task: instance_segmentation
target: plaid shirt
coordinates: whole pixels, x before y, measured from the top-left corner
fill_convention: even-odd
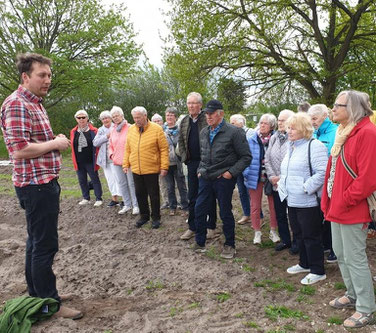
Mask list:
[[[42,105],[42,99],[36,96],[20,85],[17,90],[7,97],[2,106],[0,111],[1,121],[1,126],[4,136],[4,140],[8,150],[10,159],[14,164],[13,175],[12,179],[15,186],[22,187],[32,184],[45,184],[57,177],[61,167],[61,156],[58,150],[51,151],[37,158],[23,159],[13,159],[13,153],[23,149],[30,143],[39,143],[49,141],[54,139],[54,137],[46,111]]]

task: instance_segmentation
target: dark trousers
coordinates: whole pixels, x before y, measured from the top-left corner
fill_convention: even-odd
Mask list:
[[[331,226],[331,222],[329,221],[324,221],[322,229],[322,239],[324,250],[330,249],[328,250],[333,251],[332,246]]]
[[[140,175],[133,173],[134,182],[136,195],[140,211],[140,216],[141,220],[149,221],[150,215],[153,221],[160,221],[160,197],[159,180],[159,174],[150,174]],[[151,210],[151,215],[149,207],[148,198],[150,196]]]
[[[320,275],[325,274],[324,265],[324,255],[321,236],[322,230],[322,214],[319,207],[304,208],[300,208],[288,207],[288,214],[292,229],[296,237],[300,258],[299,265],[304,268],[309,268],[311,273]]]
[[[188,197],[189,205],[188,203],[189,213],[188,222],[190,230],[196,232],[195,217],[195,206],[199,191],[199,180],[197,176],[197,171],[200,161],[191,161],[187,164],[188,172]],[[215,229],[216,227],[217,214],[216,209],[216,201],[214,200],[210,209],[208,213],[207,221],[209,229]]]
[[[25,211],[27,226],[27,232],[25,272],[29,295],[33,297],[48,298],[53,298],[60,301],[56,287],[56,278],[52,268],[54,257],[58,250],[58,233],[57,228],[58,224],[59,206],[60,187],[56,179],[47,184],[39,185],[30,185],[23,187],[15,187],[16,192],[21,206]]]
[[[200,177],[199,180],[199,191],[195,207],[196,241],[200,246],[204,246],[206,241],[207,228],[208,228],[207,216],[212,208],[213,204],[218,200],[221,220],[223,221],[223,231],[225,238],[225,244],[235,248],[235,226],[234,217],[232,211],[232,196],[236,181],[236,179],[226,179],[222,177],[212,180],[207,180]]]
[[[90,200],[90,194],[89,190],[90,188],[88,183],[87,174],[90,177],[95,196],[96,196],[96,200],[102,200],[102,188],[100,180],[98,175],[98,171],[94,171],[94,165],[91,163],[79,163],[78,166],[78,170],[76,171],[78,178],[83,198],[87,200]]]
[[[278,231],[282,242],[288,246],[288,247],[295,246],[296,246],[296,238],[293,233],[293,239],[291,242],[291,236],[290,232],[288,219],[287,214],[287,204],[286,200],[285,200],[281,202],[278,192],[279,191],[273,191],[272,196],[273,194],[275,213],[276,211],[276,216],[278,227]]]
[[[177,209],[177,201],[175,189],[175,182],[179,192],[181,204],[183,210],[188,210],[188,204],[187,191],[184,174],[182,173],[181,166],[175,165],[171,165],[166,176],[167,187],[168,191],[168,195],[169,205],[170,209]]]
[[[250,216],[250,199],[248,190],[244,184],[244,177],[242,173],[240,173],[237,177],[237,184],[239,195],[240,200],[244,216]]]

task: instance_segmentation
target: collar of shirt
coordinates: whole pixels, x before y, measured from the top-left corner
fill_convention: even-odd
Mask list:
[[[200,110],[200,111],[196,118],[193,118],[189,113],[189,116],[195,124],[197,122],[199,117],[202,112],[202,110]]]
[[[18,90],[19,93],[23,95],[26,99],[33,103],[42,103],[43,99],[42,98],[35,95],[27,89],[21,85],[19,85]]]
[[[224,119],[222,119],[221,123],[218,124],[217,127],[215,127],[212,131],[210,127],[209,128],[209,133],[210,143],[212,143],[215,136],[219,131],[222,127],[224,123]]]

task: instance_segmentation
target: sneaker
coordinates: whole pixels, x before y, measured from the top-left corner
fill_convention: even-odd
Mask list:
[[[133,207],[132,211],[132,215],[138,215],[140,212],[138,207]]]
[[[287,245],[286,244],[282,242],[278,244],[275,247],[275,251],[280,252],[278,251],[282,251],[291,247]]]
[[[329,254],[326,261],[328,263],[337,263],[337,258],[336,256],[333,252]]]
[[[242,216],[242,217],[238,222],[237,220],[237,224],[242,225],[246,224],[247,223],[251,222],[250,217],[251,216]]]
[[[269,237],[269,239],[271,239],[273,243],[277,243],[280,242],[280,238],[275,230],[270,230]]]
[[[143,220],[141,219],[136,222],[136,227],[139,228],[141,227],[149,221],[147,220]]]
[[[191,229],[189,229],[185,231],[183,235],[180,236],[180,239],[183,240],[188,240],[194,236],[195,234],[195,232],[190,230]]]
[[[132,209],[132,208],[128,206],[124,206],[118,213],[120,215],[126,214],[126,213]]]
[[[164,203],[160,208],[161,210],[166,209],[170,208],[169,207],[169,204],[168,203]]]
[[[81,205],[85,205],[90,203],[90,201],[86,199],[81,200],[78,204]]]
[[[156,220],[152,221],[152,229],[158,229],[160,227],[160,223],[161,224],[159,220]]]
[[[206,238],[209,239],[213,239],[219,236],[220,235],[217,231],[216,229],[207,229],[207,234]]]
[[[108,207],[112,207],[120,205],[119,204],[119,202],[112,200],[111,201],[107,206]]]
[[[206,251],[206,250],[205,246],[201,246],[196,243],[195,243],[193,247],[194,252],[199,253],[205,253]]]
[[[169,216],[175,216],[176,212],[176,210],[175,209],[171,209],[169,212]]]
[[[321,275],[310,273],[304,277],[300,282],[304,285],[311,285],[315,283],[326,279],[326,275],[325,274]]]
[[[224,245],[223,251],[221,252],[220,257],[226,259],[233,259],[236,253],[236,249],[233,247],[228,245]]]
[[[103,201],[101,200],[97,200],[94,204],[93,206],[96,207],[100,207],[103,203]]]
[[[262,234],[261,231],[256,231],[254,236],[253,243],[254,244],[261,244],[261,238]]]
[[[287,273],[292,274],[305,273],[310,272],[310,269],[301,267],[299,264],[295,264],[297,265],[292,266],[287,269]]]
[[[79,311],[65,306],[60,306],[60,307],[59,311],[54,314],[58,317],[60,317],[75,320],[81,319],[83,316],[82,312]]]

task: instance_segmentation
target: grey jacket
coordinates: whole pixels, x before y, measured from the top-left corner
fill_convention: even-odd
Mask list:
[[[246,136],[243,130],[225,122],[214,138],[212,144],[210,144],[209,133],[209,126],[205,127],[200,134],[201,160],[197,172],[200,173],[203,178],[213,180],[228,170],[235,179],[251,162],[252,158]]]
[[[107,128],[103,125],[99,128],[97,133],[93,140],[93,143],[94,147],[100,147],[99,150],[96,163],[103,168],[107,167],[107,164],[112,161],[108,159],[108,140],[107,135],[111,130],[113,126],[113,124],[111,124],[110,128]]]

